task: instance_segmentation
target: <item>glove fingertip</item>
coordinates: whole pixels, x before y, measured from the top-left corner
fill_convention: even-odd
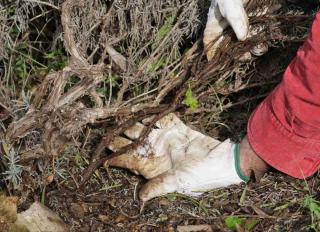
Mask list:
[[[237,37],[240,41],[242,41],[246,39],[249,31],[249,23],[247,14],[244,8],[243,2],[240,0],[223,0],[225,1],[220,1],[218,2],[219,8],[223,16],[228,22],[233,29]]]
[[[238,40],[243,41],[247,38],[249,29],[249,25],[248,20],[247,18],[244,19],[237,22],[232,23],[230,22],[231,25],[238,39]]]
[[[155,197],[156,197],[154,193],[152,192],[156,191],[153,189],[157,187],[152,184],[152,181],[149,181],[149,182],[145,184],[142,188],[139,193],[139,198],[142,202],[146,202]]]
[[[139,193],[139,197],[141,201],[146,202],[156,197],[162,196],[166,194],[174,192],[177,188],[175,180],[174,174],[170,172],[161,175],[147,182],[141,189]]]

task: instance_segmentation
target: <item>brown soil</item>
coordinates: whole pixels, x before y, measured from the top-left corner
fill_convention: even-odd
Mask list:
[[[246,218],[247,222],[254,221],[258,223],[253,231],[307,231],[311,222],[309,212],[302,208],[302,204],[306,195],[311,191],[312,195],[319,192],[319,176],[314,177],[307,182],[293,179],[279,173],[269,173],[258,183],[251,183],[247,186],[243,185],[225,189],[215,190],[198,198],[191,198],[181,195],[173,194],[153,200],[146,205],[140,214],[141,203],[134,199],[137,184],[142,180],[122,170],[111,169],[108,176],[103,170],[99,170],[105,184],[89,183],[85,189],[77,190],[56,189],[47,192],[46,203],[48,205],[62,216],[65,221],[72,225],[73,231],[174,231],[180,225],[190,225],[207,224],[211,225],[214,231],[229,231],[224,221],[229,215],[236,215]],[[108,190],[100,190],[107,185]]]
[[[75,185],[74,181],[69,178],[65,183],[59,183],[55,182],[48,186],[46,194],[45,203],[61,215],[65,221],[72,225],[73,231],[83,232],[92,231],[175,231],[179,225],[190,225],[209,224],[214,231],[229,231],[224,220],[229,216],[239,216],[245,218],[247,223],[258,223],[252,231],[309,231],[311,222],[310,212],[302,207],[306,195],[312,195],[319,196],[319,184],[320,180],[319,174],[307,181],[297,180],[272,170],[262,178],[260,183],[255,183],[216,190],[205,194],[199,198],[192,198],[177,194],[172,194],[155,199],[148,203],[140,214],[141,203],[136,197],[139,187],[143,184],[144,180],[124,170],[111,168],[105,171],[102,167],[84,188],[78,189],[72,189],[66,186]],[[231,129],[225,131],[216,129],[211,131],[212,135],[219,132],[221,138],[231,136],[236,139],[241,137],[245,132],[245,125],[250,113],[261,99],[259,99],[252,103],[241,105],[225,113],[227,122]],[[293,49],[285,51],[281,48],[271,50],[259,63],[256,68],[261,71],[260,75],[270,81],[270,76],[279,66],[286,65],[296,53]],[[268,88],[255,90],[259,94],[269,92],[274,86],[269,86]],[[271,75],[276,80],[281,81],[281,75],[275,76]],[[80,174],[76,171],[72,175],[76,177]],[[292,44],[291,48],[295,45],[297,48],[299,44]]]
[[[121,114],[89,121],[85,114],[80,114],[88,121],[74,122],[79,118],[78,103],[92,102],[71,94],[76,99],[64,108],[70,117],[45,107],[47,102],[45,98],[53,88],[51,84],[60,80],[63,84],[57,83],[58,87],[66,84],[58,71],[51,76],[47,74],[48,83],[43,83],[44,94],[37,90],[36,98],[33,102],[37,109],[30,115],[31,120],[22,113],[12,116],[5,102],[15,98],[0,92],[0,125],[6,128],[10,124],[12,144],[26,148],[33,145],[31,152],[23,154],[22,159],[24,168],[21,186],[16,188],[6,181],[1,181],[1,187],[9,195],[19,196],[19,211],[25,210],[35,201],[40,201],[59,214],[76,232],[117,231],[176,231],[179,226],[209,224],[214,231],[229,231],[224,219],[235,216],[245,219],[245,225],[236,229],[240,232],[250,225],[255,225],[250,231],[309,231],[312,223],[310,212],[303,205],[307,196],[311,196],[316,200],[320,200],[319,189],[320,178],[318,174],[306,181],[294,179],[273,170],[263,177],[259,183],[254,183],[211,191],[198,198],[192,198],[177,194],[172,194],[152,200],[143,207],[137,197],[137,193],[145,180],[124,170],[113,168],[105,169],[101,167],[95,170],[111,152],[104,150],[104,135],[109,138],[124,131],[125,127],[149,115],[132,115],[129,107],[122,109]],[[215,81],[219,76],[218,68],[211,72],[210,67],[214,67],[218,62],[210,64],[197,53],[199,64],[186,65],[190,70],[190,78],[182,75],[181,79],[189,78],[196,95],[203,107],[203,112],[191,114],[181,103],[189,83],[179,83],[170,78],[169,89],[165,90],[159,105],[155,108],[149,107],[150,115],[157,115],[163,112],[176,111],[185,122],[201,131],[221,140],[231,137],[234,141],[238,141],[246,134],[246,123],[251,113],[259,103],[281,80],[283,71],[293,57],[301,43],[301,39],[287,39],[283,35],[277,43],[269,42],[272,47],[268,53],[247,65],[248,71],[240,81],[244,89],[237,89],[233,86],[235,81],[234,75],[222,82],[233,81],[228,85],[221,87],[217,84],[219,97],[226,100],[223,104],[223,113],[204,111],[212,107],[212,103],[217,104],[216,99],[212,100]],[[94,86],[93,82],[105,75],[106,70],[99,66],[89,65],[76,53],[69,52],[75,64],[72,73],[67,70],[65,75],[70,75],[70,79],[76,74],[83,78],[80,87],[86,90],[89,84]],[[241,50],[241,43],[235,42],[228,52],[223,51],[221,57],[231,61],[228,65],[233,68],[230,55],[234,51]],[[29,123],[14,123],[20,118],[25,118],[35,124],[42,124],[35,129]],[[130,100],[131,89],[125,89],[122,98]],[[282,29],[289,30],[284,22],[288,22],[290,18],[280,18]],[[91,158],[98,153],[98,163],[92,165]],[[297,17],[295,23],[300,25],[303,20],[309,18]],[[279,28],[271,25],[269,31],[275,34]],[[233,33],[229,32],[226,43],[230,43]],[[75,47],[75,42],[71,40],[63,42]],[[3,162],[0,167],[1,172],[8,169]],[[49,101],[58,104],[53,94]],[[91,163],[93,175],[87,169]],[[57,92],[61,91],[60,97],[65,90],[57,88]],[[66,7],[64,13],[68,13],[71,8]],[[252,45],[249,41],[244,50]],[[37,137],[43,132],[44,139]],[[77,131],[76,138],[73,137],[73,131]],[[63,130],[69,125],[71,130]],[[25,140],[17,141],[25,135]],[[207,94],[201,98],[202,91]],[[35,82],[39,85],[38,75]],[[87,178],[85,185],[80,184]],[[41,145],[39,151],[35,145]],[[258,39],[265,39],[263,34]],[[112,129],[117,128],[119,122],[119,131]],[[267,19],[262,17],[260,23]],[[70,133],[65,136],[64,131]],[[147,83],[148,88],[153,87]],[[176,97],[177,101],[170,99]]]

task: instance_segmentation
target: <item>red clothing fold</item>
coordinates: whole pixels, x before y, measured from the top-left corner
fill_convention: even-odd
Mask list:
[[[252,115],[248,124],[248,139],[254,151],[264,160],[272,166],[280,171],[297,178],[305,178],[314,174],[317,170],[320,164],[320,11],[316,17],[311,29],[309,36],[302,47],[298,51],[297,55],[287,68],[282,81],[277,87],[258,107]]]

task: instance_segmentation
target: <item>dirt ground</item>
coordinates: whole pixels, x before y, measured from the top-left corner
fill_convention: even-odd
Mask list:
[[[209,224],[214,231],[230,231],[225,224],[225,219],[231,215],[245,218],[247,224],[253,223],[257,225],[251,231],[310,231],[311,220],[309,211],[301,206],[305,198],[309,193],[315,194],[319,193],[319,176],[314,177],[307,182],[295,180],[278,173],[271,173],[265,176],[259,184],[253,182],[247,186],[235,186],[227,189],[215,190],[198,198],[191,198],[181,195],[173,194],[153,200],[146,205],[142,213],[140,213],[141,204],[135,197],[136,185],[141,180],[125,172],[117,170],[111,170],[108,175],[104,177],[106,181],[105,185],[90,184],[82,191],[68,191],[64,189],[48,191],[46,203],[63,217],[65,221],[72,225],[74,231],[174,231],[180,225],[194,225]]]
[[[85,187],[80,189],[70,189],[68,183],[74,181],[70,178],[65,182],[59,183],[55,182],[48,186],[46,193],[45,203],[62,216],[65,221],[72,225],[73,231],[159,231],[176,231],[177,227],[183,225],[198,225],[207,224],[211,226],[214,231],[230,231],[225,222],[226,218],[233,216],[244,218],[247,225],[254,224],[253,228],[247,231],[271,232],[278,231],[310,231],[311,221],[311,215],[309,209],[304,207],[304,202],[307,196],[312,196],[320,200],[319,189],[319,174],[306,181],[292,178],[272,170],[262,178],[260,182],[211,191],[198,198],[192,198],[177,194],[172,194],[152,200],[140,211],[142,206],[137,197],[137,192],[144,180],[124,170],[112,168],[106,170],[101,168]],[[245,132],[246,123],[251,111],[263,99],[259,99],[254,102],[247,103],[226,112],[226,119],[229,130],[222,130],[212,129],[212,134],[219,133],[221,138],[226,137],[240,138]],[[281,74],[275,76],[271,75],[282,62],[285,66],[295,53],[294,45],[298,48],[299,44],[292,44],[291,49],[285,52],[282,48],[274,49],[261,60],[257,67],[261,76],[270,80],[270,76],[277,81],[281,81]],[[274,86],[255,91],[256,95],[269,92]],[[71,175],[76,176],[80,174],[73,170]]]

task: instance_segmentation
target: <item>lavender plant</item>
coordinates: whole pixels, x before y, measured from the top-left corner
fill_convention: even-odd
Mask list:
[[[20,185],[21,180],[21,176],[23,168],[23,166],[18,164],[20,159],[18,155],[18,152],[12,147],[9,149],[8,149],[4,157],[7,164],[7,170],[2,174],[5,176],[5,180],[7,180],[11,183],[16,187]]]

